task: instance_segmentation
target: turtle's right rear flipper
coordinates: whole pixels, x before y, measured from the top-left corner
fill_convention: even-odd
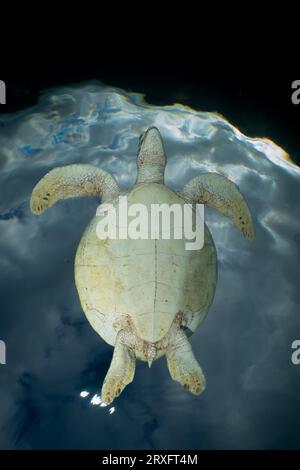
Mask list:
[[[203,372],[194,355],[190,344],[184,332],[179,327],[176,331],[173,343],[168,350],[166,354],[168,368],[172,379],[182,384],[187,390],[196,395],[200,395],[205,390],[206,382]]]

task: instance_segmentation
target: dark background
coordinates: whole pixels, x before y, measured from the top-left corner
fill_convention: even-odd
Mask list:
[[[11,258],[11,271],[2,268],[2,318],[7,319],[6,329],[12,333],[8,343],[10,367],[3,368],[1,448],[129,448],[164,447],[166,442],[173,446],[211,448],[286,448],[299,448],[299,387],[298,370],[290,362],[290,345],[299,333],[299,282],[298,215],[299,185],[296,177],[270,163],[262,181],[258,170],[252,184],[243,183],[243,189],[255,207],[258,235],[255,247],[247,248],[246,270],[242,282],[238,270],[244,269],[245,259],[239,250],[243,242],[237,233],[237,242],[232,242],[225,255],[220,257],[221,279],[218,290],[219,303],[215,303],[205,330],[209,343],[199,343],[199,356],[209,362],[209,381],[212,392],[202,402],[182,394],[165,373],[165,364],[157,364],[156,375],[137,373],[134,388],[121,396],[114,416],[100,412],[78,396],[83,384],[93,394],[103,379],[111,359],[111,351],[92,330],[82,314],[74,284],[72,260],[83,229],[93,210],[90,201],[74,201],[59,206],[40,222],[28,213],[27,199],[19,211],[14,212],[15,202],[28,197],[39,170],[32,159],[28,173],[22,171],[7,182],[7,199],[1,196],[6,224],[17,222],[21,232],[7,233],[4,257]],[[0,107],[0,113],[9,113],[34,105],[42,91],[56,86],[91,80],[100,80],[109,85],[144,94],[150,104],[171,104],[177,102],[206,111],[218,111],[246,135],[268,137],[289,152],[293,160],[300,164],[298,125],[300,114],[300,106],[294,106],[291,101],[293,79],[236,77],[223,79],[220,74],[210,74],[216,78],[206,78],[200,69],[180,65],[95,63],[76,65],[67,59],[64,65],[55,64],[52,57],[48,57],[48,64],[42,67],[38,60],[35,66],[3,68],[0,77],[7,85],[7,105]],[[284,245],[276,244],[260,222],[276,210],[271,231]],[[247,291],[251,299],[246,305],[238,281],[248,286],[247,279],[253,280]],[[30,256],[22,260],[22,247],[14,240],[22,240]],[[65,211],[72,211],[69,224],[61,226]],[[251,360],[256,368],[246,379],[240,372],[251,369]],[[218,313],[224,318],[217,329],[214,323]],[[160,393],[164,384],[176,395]],[[221,254],[227,248],[218,244]],[[30,327],[27,318],[35,319]],[[31,340],[36,354],[31,353]],[[80,224],[75,216],[80,212]],[[39,337],[32,339],[36,331]]]
[[[292,94],[291,83],[298,78],[285,79],[261,72],[254,77],[246,74],[237,76],[234,72],[230,78],[227,74],[215,73],[208,79],[202,68],[179,63],[166,64],[158,63],[141,64],[135,63],[105,63],[99,62],[79,64],[71,60],[68,65],[54,62],[50,60],[42,66],[39,61],[21,70],[11,66],[4,68],[0,78],[7,83],[7,105],[0,106],[0,114],[15,111],[36,104],[41,92],[51,87],[89,80],[100,80],[106,84],[119,87],[131,91],[143,93],[150,104],[164,105],[176,102],[204,111],[217,111],[241,130],[241,132],[251,137],[268,137],[287,151],[295,162],[300,163],[300,137],[299,132],[300,106],[293,105],[291,99]]]

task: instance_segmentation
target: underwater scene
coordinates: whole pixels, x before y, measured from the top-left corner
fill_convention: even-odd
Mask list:
[[[0,372],[0,449],[47,449],[188,449],[192,450],[237,449],[300,449],[300,378],[298,369],[292,359],[294,342],[299,339],[300,262],[300,169],[286,150],[268,138],[253,138],[243,134],[234,123],[217,113],[200,111],[181,104],[151,106],[142,94],[106,85],[96,80],[45,90],[36,105],[16,112],[0,115],[0,339],[6,344]],[[218,279],[215,296],[207,317],[189,340],[206,377],[206,390],[199,396],[192,395],[170,377],[165,356],[159,359],[149,368],[146,362],[137,361],[134,379],[110,405],[101,399],[101,387],[112,359],[113,349],[92,328],[83,311],[74,281],[74,259],[83,233],[99,206],[99,197],[64,199],[38,217],[30,211],[30,200],[33,189],[40,179],[53,168],[73,164],[88,164],[111,173],[123,191],[134,185],[137,175],[136,158],[140,135],[151,126],[158,128],[163,140],[167,159],[164,183],[174,191],[180,191],[188,181],[202,173],[219,173],[237,185],[245,198],[251,211],[255,235],[252,241],[247,240],[230,220],[210,207],[205,207],[205,220],[216,247],[218,263]]]

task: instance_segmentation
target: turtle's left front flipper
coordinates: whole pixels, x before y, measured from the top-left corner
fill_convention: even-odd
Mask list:
[[[104,201],[118,195],[119,193],[119,188],[113,176],[107,172],[90,165],[75,164],[53,169],[42,178],[35,187],[32,193],[30,204],[31,209],[34,214],[40,214],[60,200],[70,198],[84,196],[99,196]]]
[[[243,196],[236,185],[227,178],[216,173],[206,173],[194,178],[188,183],[184,187],[180,195],[187,203],[204,204],[217,210],[233,221],[242,232],[247,239],[254,239],[254,229],[251,214],[247,204]]]

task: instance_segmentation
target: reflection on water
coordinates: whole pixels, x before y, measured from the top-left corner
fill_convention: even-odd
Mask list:
[[[179,105],[154,107],[145,103],[140,95],[92,83],[49,90],[34,108],[1,118],[0,126],[0,332],[9,352],[7,365],[0,370],[0,447],[23,449],[177,449],[300,448],[300,371],[290,362],[290,345],[300,334],[299,248],[300,224],[300,171],[289,159],[285,151],[266,139],[249,139],[219,115],[197,111]],[[176,190],[199,172],[216,171],[225,174],[238,184],[248,201],[254,216],[256,239],[252,244],[246,241],[229,221],[213,211],[206,209],[206,219],[216,244],[219,262],[219,278],[215,300],[207,319],[191,339],[194,351],[206,375],[208,388],[200,398],[192,396],[170,378],[164,358],[154,363],[151,369],[139,361],[134,380],[110,408],[105,406],[98,394],[111,361],[112,348],[104,343],[91,328],[82,311],[74,283],[73,261],[82,232],[98,207],[98,201],[85,199],[64,201],[37,218],[30,213],[28,204],[31,190],[42,175],[55,166],[87,162],[112,172],[122,188],[130,187],[136,176],[136,150],[140,133],[152,124],[158,126],[164,139],[168,161],[166,183]]]
[[[100,396],[96,394],[95,394],[90,401],[91,404],[94,405],[98,405],[101,407],[107,407],[108,405],[102,401]],[[82,391],[79,395],[83,398],[87,398],[85,397],[89,396],[89,392],[85,391]],[[111,414],[115,412],[115,408],[114,406],[109,408],[109,414]]]

